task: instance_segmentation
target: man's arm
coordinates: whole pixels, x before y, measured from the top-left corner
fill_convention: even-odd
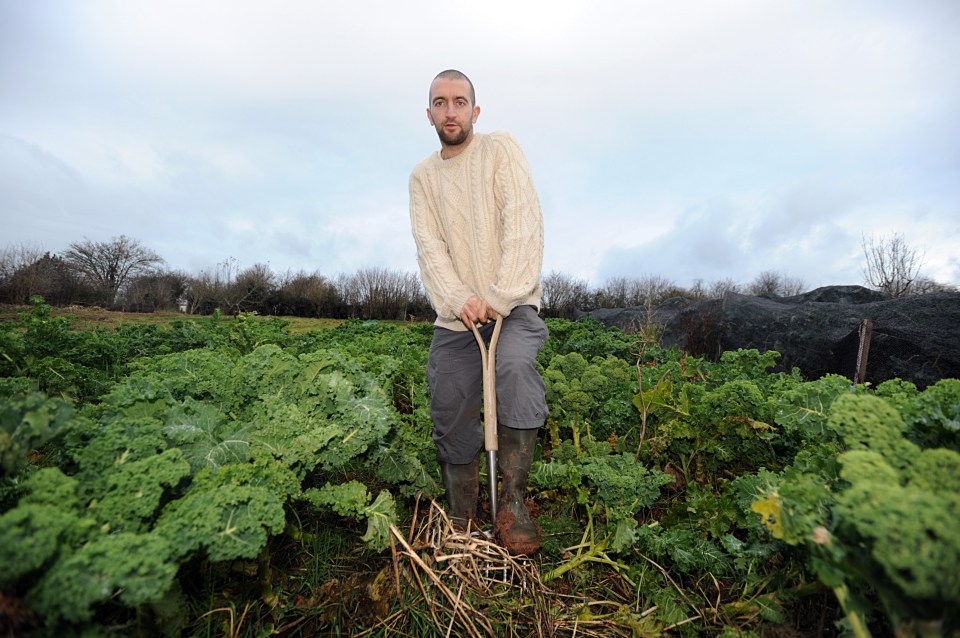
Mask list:
[[[540,284],[543,255],[543,241],[544,233],[542,211],[526,158],[514,138],[508,134],[503,134],[500,138],[495,176],[495,189],[500,206],[502,230],[501,248],[502,256],[495,280],[488,291],[484,291],[485,301],[497,312],[506,317],[515,306],[525,302]]]
[[[476,294],[460,280],[453,265],[446,242],[443,237],[441,225],[430,205],[430,201],[419,176],[416,171],[411,175],[409,188],[410,196],[410,214],[413,233],[417,249],[417,257],[423,284],[434,308],[440,317],[452,319],[462,316],[466,303]]]

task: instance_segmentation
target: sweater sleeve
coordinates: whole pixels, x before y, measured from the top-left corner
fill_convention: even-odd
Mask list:
[[[503,316],[507,316],[513,308],[523,303],[529,303],[530,296],[538,290],[540,283],[544,244],[544,228],[541,208],[527,161],[520,147],[511,135],[503,132],[496,157],[495,190],[502,228],[501,243],[502,258],[495,278],[485,296],[487,303]]]
[[[410,213],[412,230],[417,248],[417,258],[424,287],[439,318],[448,322],[459,321],[459,315],[465,303],[474,294],[457,275],[437,212],[432,208],[423,183],[424,178],[417,170],[411,174],[409,186]]]

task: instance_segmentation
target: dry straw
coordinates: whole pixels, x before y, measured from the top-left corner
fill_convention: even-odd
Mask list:
[[[545,589],[540,581],[538,568],[530,558],[513,556],[477,529],[457,530],[441,507],[433,500],[425,513],[415,510],[409,533],[405,535],[395,527],[391,528],[394,571],[397,589],[407,604],[426,608],[436,626],[445,628],[444,635],[476,638],[501,634],[494,626],[484,608],[508,604],[514,613],[514,622],[525,626],[526,636],[555,636],[546,611]]]
[[[477,638],[492,636],[529,636],[539,638],[561,636],[619,636],[624,628],[595,616],[591,619],[578,618],[577,609],[583,611],[583,601],[574,601],[551,590],[541,582],[539,562],[527,556],[513,556],[478,529],[457,530],[439,504],[431,500],[428,507],[422,508],[418,502],[408,534],[392,526],[391,544],[396,591],[404,609],[390,617],[398,622],[412,610],[430,618],[437,635]]]

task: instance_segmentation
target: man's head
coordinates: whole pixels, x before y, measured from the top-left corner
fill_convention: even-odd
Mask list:
[[[428,120],[436,129],[442,145],[448,157],[458,154],[473,135],[473,126],[479,115],[480,109],[476,104],[475,90],[472,83],[466,75],[457,70],[446,70],[436,76],[430,86],[429,105],[427,110]]]

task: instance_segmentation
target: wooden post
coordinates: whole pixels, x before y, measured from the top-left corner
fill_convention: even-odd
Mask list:
[[[869,350],[872,334],[872,320],[868,319],[864,319],[859,328],[859,333],[860,337],[857,361],[857,370],[854,382],[855,385],[865,381]]]

